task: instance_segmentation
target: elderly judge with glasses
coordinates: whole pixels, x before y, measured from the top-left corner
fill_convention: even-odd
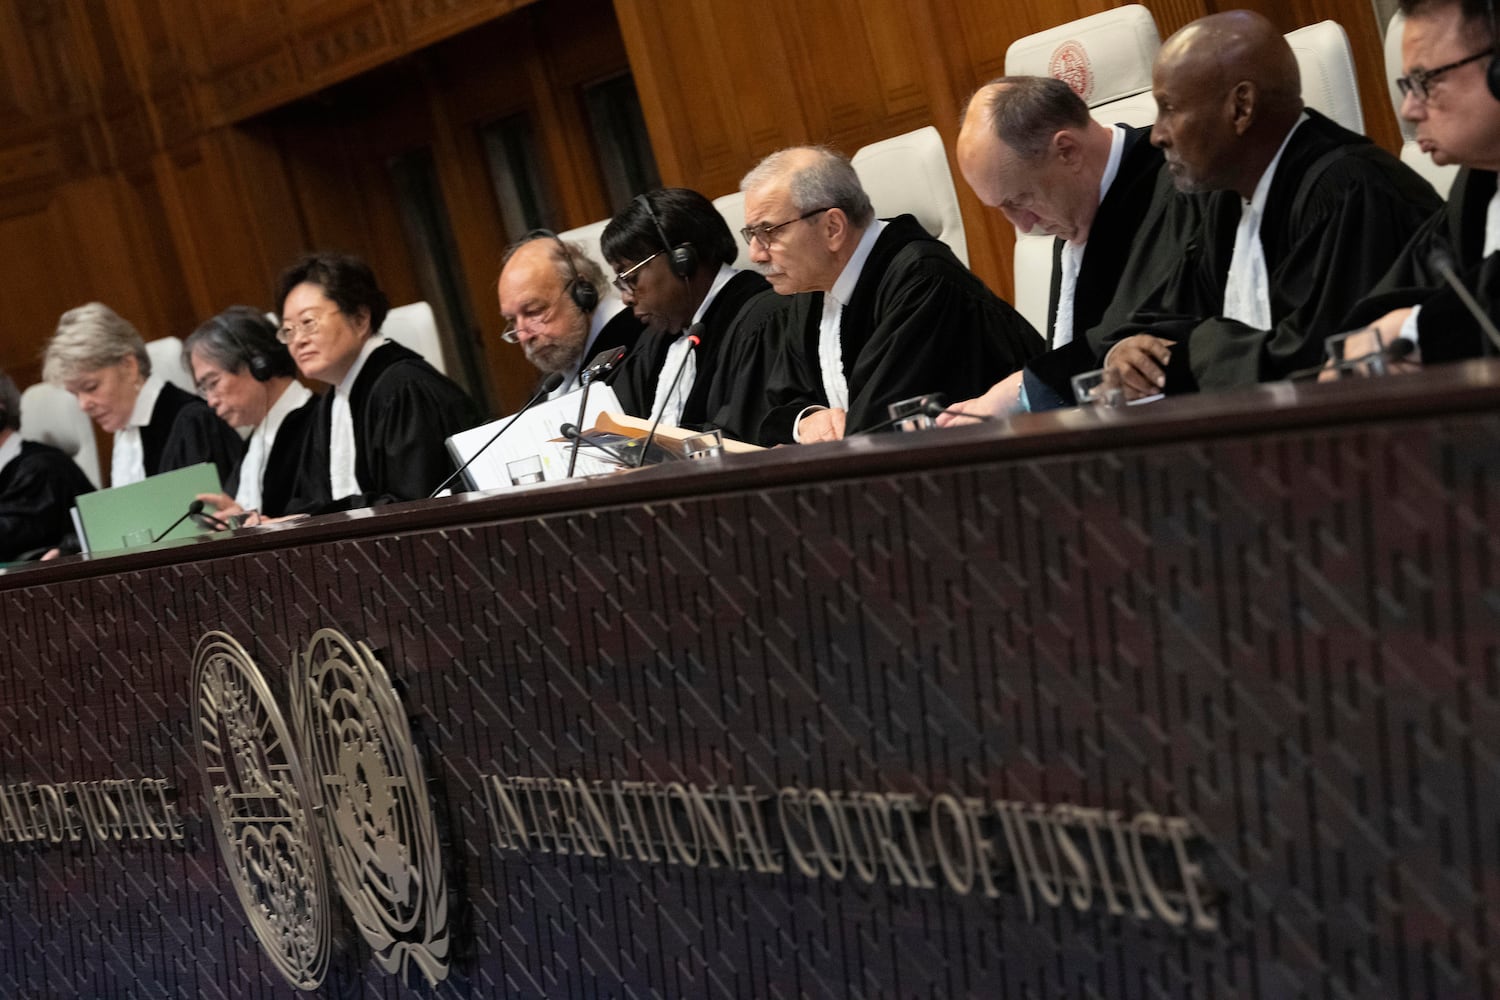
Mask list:
[[[356,257],[325,253],[303,258],[279,276],[277,297],[283,322],[277,334],[304,377],[330,386],[312,405],[307,444],[289,511],[316,513],[426,497],[453,471],[443,441],[482,420],[476,406],[462,389],[412,351],[379,335],[390,305],[367,264]]]
[[[1445,267],[1467,287],[1492,326],[1500,317],[1500,193],[1496,186],[1500,165],[1500,64],[1497,59],[1495,0],[1402,0],[1401,9],[1407,16],[1402,43],[1403,77],[1397,81],[1403,94],[1402,116],[1415,125],[1418,143],[1439,165],[1461,165],[1446,204],[1425,222],[1368,298],[1355,309],[1348,326],[1370,325],[1343,345],[1345,358],[1364,357],[1376,349],[1377,332],[1383,347],[1400,338],[1414,345],[1404,367],[1500,353],[1443,274]]]
[[[742,231],[754,260],[777,293],[792,298],[783,323],[763,336],[736,335],[736,344],[747,351],[732,364],[752,389],[731,405],[721,423],[756,427],[753,440],[761,444],[834,440],[884,422],[889,403],[932,392],[956,401],[978,395],[1045,349],[1042,339],[1025,320],[965,268],[948,247],[925,231],[911,215],[879,221],[848,159],[827,149],[799,146],[769,155],[744,178],[746,228]]]
[[[566,379],[548,398],[555,398],[577,388],[579,372],[588,359],[600,351],[614,347],[633,349],[644,327],[604,281],[601,269],[576,245],[565,242],[549,231],[536,229],[506,251],[497,284],[498,309],[507,325],[501,337],[505,342],[520,345],[528,361],[545,377],[556,372]]]
[[[286,346],[278,342],[276,325],[258,310],[247,306],[233,306],[199,326],[184,342],[183,357],[199,392],[220,419],[233,428],[251,428],[244,457],[235,473],[224,481],[224,493],[199,496],[222,516],[255,512],[270,518],[286,515],[300,462],[311,410],[312,393],[296,379],[297,369]]]

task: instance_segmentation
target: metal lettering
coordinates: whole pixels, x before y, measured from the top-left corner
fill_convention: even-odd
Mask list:
[[[1191,833],[1191,825],[1185,818],[1171,816],[1164,821],[1166,832],[1172,843],[1194,928],[1199,931],[1210,932],[1217,930],[1219,925],[1217,917],[1209,913],[1204,905],[1201,882],[1203,875],[1201,867],[1189,859],[1185,841]]]
[[[810,879],[818,876],[818,867],[809,861],[802,847],[793,836],[788,806],[802,809],[802,827],[806,832],[808,825],[806,807],[799,790],[790,787],[781,789],[778,796],[778,817],[792,862],[800,873]]]
[[[1163,836],[1161,818],[1153,813],[1139,813],[1133,820],[1130,828],[1134,859],[1139,879],[1146,896],[1158,916],[1172,927],[1182,927],[1186,922],[1186,915],[1182,910],[1171,905],[1158,885],[1142,850],[1142,839],[1147,833],[1160,840]]]
[[[969,835],[969,826],[963,810],[956,798],[946,793],[940,793],[932,799],[932,841],[939,866],[949,887],[959,895],[968,895],[972,890],[975,874],[975,862],[974,847]],[[946,816],[952,829],[953,837],[944,836],[940,827],[941,819]],[[960,850],[957,859],[950,850],[950,846],[956,847]],[[957,841],[950,845],[950,839]]]
[[[807,793],[807,827],[813,843],[814,852],[824,873],[836,881],[843,881],[847,870],[847,842],[834,805],[826,792],[820,789],[813,789]],[[813,806],[824,811],[826,826],[830,831],[837,850],[836,855],[828,849],[819,831],[819,824],[812,818]]]
[[[1067,830],[1073,811],[1071,807],[1064,804],[1054,808],[1052,814],[1052,831],[1057,843],[1057,849],[1072,870],[1074,877],[1068,889],[1075,909],[1086,912],[1091,906],[1093,893],[1089,869],[1087,860],[1079,850]]]

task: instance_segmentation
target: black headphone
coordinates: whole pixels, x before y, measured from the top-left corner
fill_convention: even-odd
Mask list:
[[[687,241],[674,247],[669,239],[646,194],[639,194],[636,199],[643,207],[658,233],[664,251],[669,255],[669,265],[673,274],[682,279],[686,279],[696,272],[698,264],[698,255],[694,246]]]
[[[244,355],[245,362],[255,380],[262,383],[269,382],[275,375],[276,364],[272,357],[254,346],[220,315],[216,315],[210,319],[215,327],[227,338],[236,344],[240,354]],[[288,351],[284,345],[279,345],[283,351]]]
[[[571,301],[584,313],[592,313],[599,303],[599,292],[593,282],[586,278],[579,272],[568,247],[555,232],[545,229],[537,229],[528,233],[523,242],[538,238],[547,238],[556,242],[571,274],[567,287]]]

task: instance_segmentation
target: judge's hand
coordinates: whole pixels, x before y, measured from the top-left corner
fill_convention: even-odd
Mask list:
[[[1137,334],[1121,340],[1106,355],[1103,366],[1106,371],[1106,378],[1123,387],[1128,401],[1161,392],[1167,382],[1165,369],[1170,359],[1170,349],[1176,342],[1146,334]]]
[[[196,499],[213,508],[213,513],[220,518],[246,513],[240,505],[229,495],[222,493],[203,493],[196,495]]]
[[[980,396],[949,405],[947,411],[936,416],[936,422],[939,427],[971,425],[976,422],[961,415],[968,414],[998,418],[1006,417],[1020,410],[1019,396],[1022,383],[1022,370],[1017,370]]]
[[[803,418],[798,425],[798,440],[803,444],[839,440],[844,437],[845,429],[846,413],[844,409],[829,408],[816,411]]]
[[[1349,336],[1344,342],[1343,359],[1348,360],[1362,358],[1375,353],[1377,349],[1377,330],[1382,348],[1387,349],[1399,338],[1399,332],[1412,311],[1410,307],[1391,311],[1362,330]],[[1421,369],[1421,356],[1419,346],[1414,344],[1408,354],[1398,359],[1386,359],[1386,371],[1392,374],[1417,372]],[[1367,365],[1355,365],[1336,369],[1334,359],[1329,359],[1319,377],[1319,381],[1336,381],[1345,373],[1357,376],[1368,376],[1370,372]]]

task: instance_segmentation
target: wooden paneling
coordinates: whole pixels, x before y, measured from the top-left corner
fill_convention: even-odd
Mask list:
[[[493,283],[509,234],[502,227],[478,131],[489,122],[518,112],[532,116],[557,227],[586,224],[610,213],[581,94],[587,85],[629,70],[634,75],[663,182],[694,187],[713,197],[731,191],[759,156],[788,144],[822,141],[846,150],[932,122],[952,147],[962,103],[974,87],[1002,71],[1004,50],[1016,37],[1114,5],[1112,0],[774,0],[761,4],[717,0],[250,0],[0,0],[0,261],[0,290],[14,319],[0,336],[0,362],[28,372],[59,311],[91,297],[109,301],[151,336],[182,332],[232,301],[267,307],[274,277],[299,251],[340,248],[366,255],[397,302],[422,292],[388,169],[389,157],[429,148],[453,230],[462,283],[481,341],[489,392],[501,408],[518,406],[534,374],[515,348],[500,344]],[[1383,85],[1378,26],[1366,0],[1240,0],[1268,14],[1284,30],[1328,17],[1341,21],[1355,46],[1369,130],[1392,147],[1397,133]],[[1010,294],[1012,229],[958,181],[974,270],[1002,294]],[[1216,0],[1160,0],[1152,5],[1164,35],[1222,5]]]

